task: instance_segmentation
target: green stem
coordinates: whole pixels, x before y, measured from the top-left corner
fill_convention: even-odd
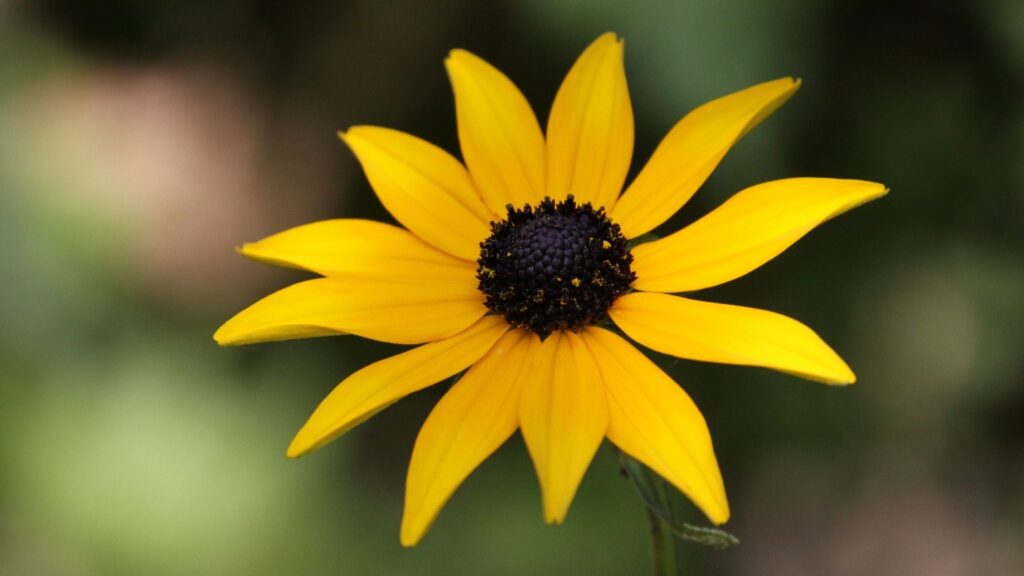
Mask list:
[[[645,507],[651,536],[651,546],[654,572],[654,576],[678,576],[675,538],[673,532],[661,518],[650,507]]]

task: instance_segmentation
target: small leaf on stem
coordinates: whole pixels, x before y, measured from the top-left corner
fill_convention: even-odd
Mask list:
[[[685,497],[658,475],[641,463],[624,453],[620,453],[620,461],[623,469],[638,490],[646,506],[669,527],[677,538],[718,549],[724,549],[739,543],[739,539],[724,530],[708,526],[700,526],[689,523],[681,519],[690,507]]]

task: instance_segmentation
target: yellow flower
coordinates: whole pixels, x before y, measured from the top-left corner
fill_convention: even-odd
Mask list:
[[[623,66],[623,42],[609,32],[592,43],[576,61],[555,97],[545,135],[525,98],[506,76],[472,53],[453,49],[445,63],[455,94],[459,138],[465,165],[441,149],[411,135],[380,127],[356,126],[339,135],[356,155],[380,201],[404,228],[366,220],[338,219],[304,225],[243,246],[242,253],[258,260],[308,270],[324,276],[287,287],[255,303],[225,323],[213,336],[222,346],[344,333],[417,347],[359,370],[340,383],[323,401],[291,442],[287,455],[295,458],[324,445],[403,397],[466,370],[431,412],[419,434],[409,463],[401,544],[415,546],[458,485],[519,428],[540,479],[545,521],[560,524],[594,454],[605,437],[681,490],[717,525],[731,514],[706,422],[685,391],[634,346],[607,326],[608,320],[640,345],[681,358],[769,368],[831,384],[851,384],[856,378],[844,361],[809,328],[790,318],[768,311],[689,299],[671,294],[711,287],[742,276],[770,260],[823,221],[886,193],[885,186],[865,181],[807,178],[777,180],[746,188],[695,223],[661,239],[635,245],[629,243],[663,223],[692,196],[733,144],[796,92],[800,81],[783,77],[711,101],[686,115],[666,136],[635,180],[620,195],[633,154],[633,117]]]

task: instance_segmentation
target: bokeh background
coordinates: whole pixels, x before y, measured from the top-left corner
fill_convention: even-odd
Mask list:
[[[618,575],[648,572],[648,546],[641,503],[606,445],[598,455],[563,527],[544,526],[532,468],[518,436],[469,478],[419,548],[403,551],[397,541],[405,469],[417,428],[444,386],[411,396],[319,452],[298,461],[284,459],[284,447],[323,395],[354,369],[399,349],[344,337],[219,350],[210,338],[218,324],[260,296],[304,276],[245,261],[232,248],[299,223],[340,216],[389,219],[334,131],[361,122],[409,130],[457,153],[453,105],[441,62],[449,48],[465,47],[487,58],[519,83],[543,122],[560,79],[585,44],[607,29],[622,34],[637,126],[637,168],[678,118],[705,100],[772,78],[792,74],[805,80],[798,95],[734,149],[691,203],[663,231],[692,220],[747,185],[779,177],[814,175],[873,179],[891,186],[891,195],[828,223],[761,270],[701,296],[781,311],[811,324],[859,373],[858,385],[837,390],[766,371],[655,358],[693,395],[709,420],[734,511],[729,527],[743,543],[726,552],[690,548],[691,573],[783,575],[1003,575],[1024,573],[1024,7],[1020,0],[674,1],[352,1],[346,2],[0,0],[0,575],[557,574]]]

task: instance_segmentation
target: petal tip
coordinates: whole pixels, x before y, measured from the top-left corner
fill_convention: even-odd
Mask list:
[[[723,509],[718,510],[711,514],[708,514],[709,520],[718,527],[728,522],[731,516],[731,511],[730,511],[727,503],[723,502]]]
[[[709,494],[709,500],[704,501],[699,507],[711,523],[717,526],[723,525],[729,521],[731,517],[731,512],[729,503],[723,486],[720,485],[718,489]]]
[[[802,78],[797,77],[787,76],[780,80],[786,81],[786,86],[783,92],[782,98],[785,98],[778,104],[780,106],[801,88],[802,84]]]
[[[707,487],[711,490],[706,493],[706,497],[700,501],[694,499],[694,503],[700,502],[698,506],[712,524],[719,526],[728,522],[731,517],[731,511],[724,485],[720,480]]]
[[[852,385],[856,383],[857,379],[856,375],[850,370],[847,375],[844,375],[842,379],[837,380],[831,384],[838,386],[847,386]]]
[[[848,386],[854,384],[857,378],[852,369],[848,366],[844,360],[836,355],[834,365],[828,372],[824,373],[819,377],[820,381],[828,385],[835,386]]]
[[[346,129],[336,131],[340,140],[351,147],[353,139],[360,139],[367,140],[370,133],[386,131],[390,129],[372,125],[352,125]]]
[[[403,547],[408,548],[415,547],[420,541],[425,533],[425,529],[415,527],[412,522],[403,517],[402,524],[400,530],[400,542]]]
[[[886,195],[890,190],[890,188],[884,184],[877,182],[865,180],[855,180],[849,180],[856,185],[866,188],[865,195],[873,199]]]
[[[301,430],[293,439],[287,448],[286,453],[286,457],[290,459],[296,459],[310,452],[312,447],[310,443],[302,438],[303,435]]]
[[[621,56],[624,46],[624,39],[620,37],[614,32],[609,31],[602,34],[591,43],[587,50],[588,51],[606,52],[612,50],[617,50]]]
[[[548,525],[556,526],[562,524],[564,520],[564,516],[557,516],[545,515],[544,522]]]
[[[450,81],[454,84],[457,80],[465,77],[467,73],[467,67],[474,56],[471,52],[460,48],[456,48],[449,51],[443,62],[444,67]]]
[[[234,248],[235,253],[254,260],[260,261],[258,246],[261,243],[259,242],[248,242]]]
[[[445,67],[450,70],[451,66],[476,57],[473,53],[461,48],[454,48],[449,51],[444,61]]]
[[[353,137],[352,132],[355,127],[350,127],[346,130],[338,130],[337,135],[340,141],[348,148],[351,153],[355,154],[355,146],[353,142]]]
[[[287,458],[295,459],[306,455],[319,449],[334,439],[341,435],[343,431],[339,432],[337,428],[328,428],[325,430],[320,423],[314,425],[313,422],[317,415],[316,410],[311,417],[295,435],[289,445],[286,451]]]
[[[872,182],[866,182],[869,186],[868,190],[864,192],[859,202],[851,206],[850,209],[867,203],[885,196],[889,193],[890,189],[883,184]]]
[[[542,514],[544,523],[548,525],[560,525],[563,523],[568,511],[569,506],[569,502],[560,502],[555,498],[545,495],[542,499]]]
[[[257,341],[248,337],[250,333],[246,331],[244,326],[239,326],[242,322],[239,321],[239,317],[245,315],[245,309],[223,323],[214,333],[213,338],[220,346],[224,347],[248,344]]]
[[[545,524],[555,526],[563,524],[568,512],[568,505],[560,504],[552,504],[544,503],[543,520]]]
[[[364,130],[368,126],[354,125],[345,129],[337,131],[337,136],[342,142],[351,147],[351,141],[354,137],[358,137],[358,134]]]
[[[802,78],[793,76],[785,76],[766,81],[757,86],[771,87],[782,91],[787,94],[791,94],[801,87],[802,83]]]
[[[225,347],[233,345],[235,342],[226,329],[231,322],[230,320],[216,330],[213,336],[214,341],[220,346]]]
[[[857,377],[853,371],[845,361],[842,361],[842,377],[838,383],[838,384],[843,385],[852,385],[857,381]]]

